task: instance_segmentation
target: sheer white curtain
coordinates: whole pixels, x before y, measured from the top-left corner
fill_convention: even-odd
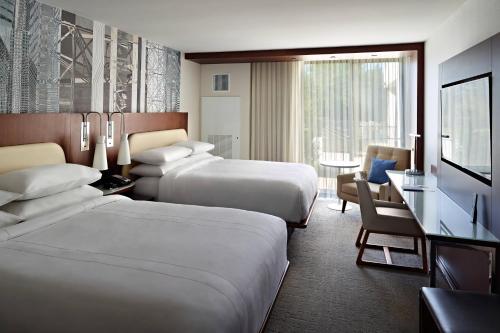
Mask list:
[[[315,166],[322,181],[319,187],[334,189],[334,171],[320,166],[319,159],[352,160],[362,162],[368,144],[378,144],[392,146],[407,146],[408,140],[407,136],[412,125],[413,104],[412,95],[415,76],[412,71],[412,62],[408,55],[398,58],[297,62],[252,63],[251,118],[251,158],[264,160],[302,162]]]
[[[411,125],[410,117],[411,111],[411,71],[409,57],[391,59],[321,61],[305,62],[303,74],[303,161],[314,166],[317,170],[321,178],[320,188],[333,188],[331,183],[335,177],[334,170],[319,166],[320,159],[349,160],[362,161],[368,144],[378,144],[392,146],[406,146],[408,132]]]
[[[302,83],[301,79],[302,67],[302,62],[272,62],[268,63],[253,63],[251,71],[251,147],[250,151],[251,159],[296,162],[300,161],[302,144],[301,123]]]

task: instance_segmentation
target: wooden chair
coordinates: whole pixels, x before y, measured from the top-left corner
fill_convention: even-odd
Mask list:
[[[425,235],[417,222],[407,208],[405,204],[377,200],[372,198],[367,180],[355,178],[358,194],[362,220],[362,224],[355,244],[360,247],[356,263],[358,265],[366,265],[388,267],[428,273],[428,268]],[[412,237],[414,241],[414,248],[412,249],[372,244],[367,243],[368,239],[371,234],[385,234],[390,235]],[[418,254],[418,239],[421,239],[422,257],[422,268],[405,266],[393,264],[390,254],[390,251]],[[366,248],[383,249],[386,260],[386,263],[363,260],[363,255]]]

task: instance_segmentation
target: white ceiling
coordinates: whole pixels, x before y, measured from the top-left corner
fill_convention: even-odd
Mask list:
[[[117,27],[122,30],[148,38],[185,52],[201,52],[334,46],[394,43],[423,41],[462,4],[465,0],[245,0],[46,0],[41,1],[92,19]]]

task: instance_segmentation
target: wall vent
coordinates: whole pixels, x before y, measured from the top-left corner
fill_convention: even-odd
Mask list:
[[[233,145],[233,139],[232,135],[208,135],[208,142],[214,144],[215,148],[210,153],[213,155],[222,157],[226,159],[231,159],[233,154],[232,155]]]
[[[229,74],[214,74],[213,77],[213,91],[216,92],[229,92]]]

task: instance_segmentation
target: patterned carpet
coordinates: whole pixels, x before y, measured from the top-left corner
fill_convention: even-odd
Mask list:
[[[295,231],[290,240],[288,254],[291,265],[267,325],[265,332],[418,332],[418,292],[420,287],[426,285],[428,281],[427,277],[420,274],[368,267],[360,268],[355,264],[357,249],[354,244],[361,222],[358,206],[345,214],[327,209],[328,201],[319,200],[307,229]],[[412,255],[404,254],[397,256],[393,255],[393,263],[420,265],[420,259]],[[389,241],[391,244],[412,247],[412,241],[390,238],[369,238],[371,242]],[[383,252],[374,250],[366,253],[366,258],[383,260]]]

